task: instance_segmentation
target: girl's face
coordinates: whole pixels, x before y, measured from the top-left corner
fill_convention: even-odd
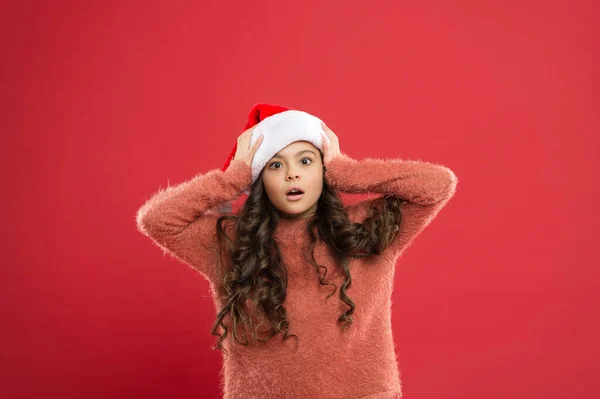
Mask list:
[[[296,141],[283,149],[269,160],[263,170],[262,179],[267,196],[273,205],[282,213],[282,217],[303,218],[311,216],[316,210],[317,202],[321,195],[323,188],[323,166],[319,149],[307,141]],[[289,193],[294,188],[300,190],[302,194]]]

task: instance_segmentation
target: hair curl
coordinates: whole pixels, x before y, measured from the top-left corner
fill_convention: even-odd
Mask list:
[[[287,270],[282,261],[279,247],[272,235],[280,219],[279,212],[266,195],[261,173],[252,186],[248,197],[237,215],[223,215],[217,219],[218,255],[222,277],[218,291],[220,298],[225,305],[219,312],[211,331],[218,339],[217,347],[226,354],[222,344],[228,334],[229,329],[223,321],[227,315],[232,322],[232,333],[234,340],[246,347],[249,343],[246,333],[240,341],[239,327],[251,332],[253,341],[264,343],[282,331],[284,340],[298,336],[288,334],[289,325],[286,310],[283,305],[287,290]],[[314,252],[318,237],[329,247],[344,276],[339,295],[341,300],[350,308],[337,319],[342,328],[346,328],[352,323],[355,304],[347,294],[352,282],[348,259],[381,254],[397,234],[401,219],[400,198],[385,195],[372,201],[369,212],[362,223],[352,223],[342,201],[323,178],[323,190],[318,202],[316,213],[307,225],[310,241],[304,252],[305,259],[316,268],[320,285],[333,285],[334,291],[325,298],[331,297],[337,290],[337,286],[325,279],[327,268],[315,261]],[[234,227],[237,233],[233,241],[226,233],[224,223]],[[259,331],[265,323],[266,316],[267,330]],[[224,259],[231,267],[224,268]],[[223,334],[219,334],[219,327],[223,329]],[[319,273],[324,268],[324,274]]]

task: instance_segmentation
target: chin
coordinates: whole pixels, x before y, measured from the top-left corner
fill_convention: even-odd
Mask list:
[[[297,211],[291,210],[283,210],[279,209],[279,212],[284,215],[287,216],[299,216],[305,213],[308,210],[301,210]]]
[[[311,208],[299,207],[291,207],[287,204],[281,204],[284,206],[279,206],[275,204],[273,204],[280,214],[284,215],[285,216],[297,216],[302,214],[308,211]]]
[[[317,201],[311,204],[305,204],[290,202],[285,200],[279,203],[271,202],[283,217],[308,217],[316,212],[316,206]]]

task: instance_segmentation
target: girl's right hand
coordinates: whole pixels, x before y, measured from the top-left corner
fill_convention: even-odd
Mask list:
[[[263,136],[259,137],[250,149],[250,144],[252,133],[254,126],[245,131],[238,137],[237,144],[237,149],[233,159],[236,160],[242,161],[248,165],[251,166],[254,155],[259,147],[263,140]]]

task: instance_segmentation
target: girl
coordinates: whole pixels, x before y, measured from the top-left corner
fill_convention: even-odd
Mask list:
[[[455,193],[458,180],[451,170],[443,166],[418,161],[365,159],[359,161],[341,153],[338,138],[321,120],[307,113],[275,105],[258,104],[251,110],[246,127],[222,170],[212,170],[183,183],[158,192],[140,208],[137,214],[137,228],[164,250],[197,270],[209,281],[217,315],[212,334],[218,336],[218,348],[223,351],[222,389],[225,398],[401,398],[401,386],[391,328],[391,298],[396,261],[413,240],[431,221]],[[355,204],[343,203],[337,192],[372,195]],[[226,206],[245,192],[248,196],[237,214],[227,210]]]

